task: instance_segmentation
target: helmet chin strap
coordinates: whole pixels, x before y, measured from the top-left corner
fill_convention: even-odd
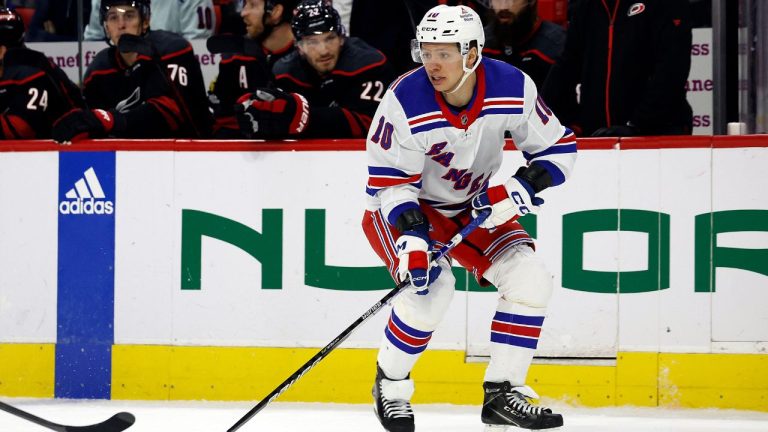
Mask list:
[[[445,92],[447,94],[452,94],[458,91],[463,85],[466,81],[469,76],[473,73],[478,66],[480,62],[479,58],[476,60],[474,66],[471,68],[469,68],[465,65],[468,59],[469,53],[468,53],[463,56],[463,60],[462,65],[464,73],[460,81],[452,90]]]

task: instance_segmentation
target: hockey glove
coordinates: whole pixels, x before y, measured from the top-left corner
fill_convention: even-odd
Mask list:
[[[303,133],[309,121],[310,111],[309,104],[305,97],[296,93],[288,93],[275,89],[261,88],[252,93],[244,95],[239,99],[235,108],[236,115],[242,133],[249,138],[284,138]]]
[[[57,120],[53,125],[52,132],[52,136],[55,141],[59,143],[66,144],[82,139],[91,138],[99,138],[107,136],[113,129],[115,125],[115,118],[113,114],[108,111],[99,109],[91,110],[76,109],[70,111]]]
[[[480,210],[491,209],[491,214],[481,226],[489,230],[529,213],[536,213],[544,200],[534,196],[534,190],[527,181],[514,175],[505,184],[491,187],[474,197],[472,201],[473,216],[476,217]]]
[[[430,241],[428,236],[420,232],[414,231],[406,231],[401,234],[396,243],[396,249],[399,261],[398,275],[401,282],[410,277],[410,282],[418,295],[424,295],[428,293],[428,286],[438,278],[441,272],[441,267],[435,262],[431,262]]]

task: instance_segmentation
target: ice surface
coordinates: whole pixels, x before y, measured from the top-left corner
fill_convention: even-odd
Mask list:
[[[254,403],[188,402],[87,401],[1,398],[5,402],[53,422],[70,425],[83,425],[101,422],[119,411],[130,411],[138,420],[127,432],[224,432],[248,411]],[[552,405],[556,410],[564,415],[565,425],[557,432],[768,432],[768,413],[725,410],[708,410],[641,408],[576,408],[564,405]],[[296,432],[382,432],[370,405],[289,403],[273,402],[242,427],[239,431]],[[479,407],[447,405],[415,405],[416,423],[418,432],[436,432],[483,431],[479,416]],[[0,410],[0,432],[38,432],[47,430]]]

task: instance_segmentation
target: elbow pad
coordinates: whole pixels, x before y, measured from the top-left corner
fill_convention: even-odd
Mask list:
[[[524,180],[532,187],[535,194],[551,186],[552,184],[552,178],[549,172],[543,167],[534,162],[526,167],[520,167],[514,176]]]

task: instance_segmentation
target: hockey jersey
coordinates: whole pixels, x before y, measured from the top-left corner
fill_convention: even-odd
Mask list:
[[[217,138],[242,138],[235,115],[235,106],[238,99],[244,95],[262,87],[269,87],[273,85],[272,66],[280,59],[294,51],[293,41],[283,49],[273,52],[269,51],[256,41],[245,41],[259,45],[248,50],[254,52],[222,53],[222,60],[219,65],[219,73],[216,79],[211,85],[209,96],[215,119],[214,134]]]
[[[113,135],[125,138],[207,138],[210,134],[213,120],[209,108],[201,70],[190,43],[174,33],[152,30],[145,36],[154,51],[154,56],[140,55],[137,62],[130,67],[124,62],[116,47],[110,47],[98,53],[92,64],[87,69],[84,80],[84,96],[90,108],[110,110],[117,116],[125,116],[126,131],[113,130]]]
[[[502,162],[505,133],[509,133],[528,162],[538,164],[550,173],[553,186],[563,183],[570,174],[576,157],[576,143],[574,134],[562,125],[538,95],[532,79],[513,66],[493,59],[483,58],[480,66],[476,69],[477,81],[471,101],[464,109],[458,110],[446,103],[441,93],[435,91],[423,67],[414,70],[395,80],[387,91],[374,117],[367,139],[368,170],[369,174],[367,187],[368,209],[374,211],[380,209],[392,226],[403,211],[423,201],[446,216],[451,217],[468,208],[472,198],[486,188],[494,173],[498,172]]]
[[[0,79],[0,139],[17,139],[50,138],[52,125],[58,118],[72,109],[81,108],[85,105],[79,88],[71,82],[63,71],[51,63],[43,53],[25,48],[10,48],[4,57],[2,75]]]
[[[301,94],[310,102],[310,120],[302,137],[363,138],[371,122],[371,117],[387,87],[396,76],[383,53],[373,48],[362,40],[354,37],[347,37],[341,49],[336,67],[329,74],[320,77],[297,50],[279,60],[273,67],[276,86],[284,91]]]

